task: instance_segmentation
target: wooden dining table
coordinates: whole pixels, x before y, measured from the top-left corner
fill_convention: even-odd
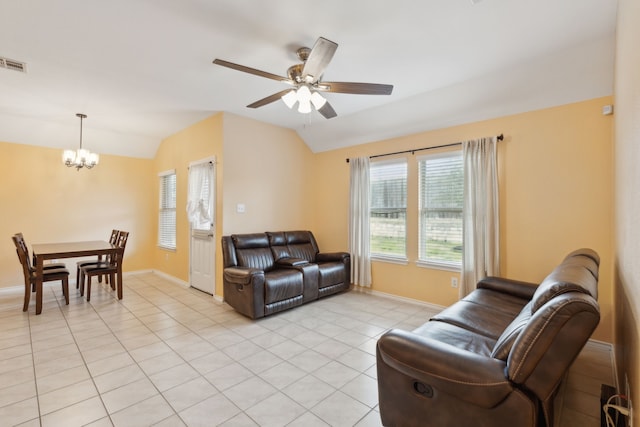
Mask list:
[[[117,260],[117,267],[116,282],[118,299],[123,299],[122,280],[122,260],[124,249],[106,241],[101,241],[85,241],[58,243],[32,244],[32,249],[35,260],[36,278],[36,315],[40,314],[42,310],[43,286],[43,267],[46,260],[94,256],[99,256],[112,255],[111,259]]]

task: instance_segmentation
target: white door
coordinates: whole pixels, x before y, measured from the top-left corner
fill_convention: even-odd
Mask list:
[[[203,291],[212,295],[215,293],[215,253],[216,249],[215,240],[215,157],[191,163],[189,167],[189,172],[187,212],[190,223],[191,234],[190,241],[190,286]]]

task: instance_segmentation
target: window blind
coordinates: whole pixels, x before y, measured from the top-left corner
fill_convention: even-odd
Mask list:
[[[462,257],[462,216],[464,197],[464,175],[462,157],[460,152],[419,157],[419,260],[430,263],[460,266]]]
[[[175,170],[160,174],[160,198],[158,229],[158,246],[165,248],[172,249],[176,249],[176,177]]]
[[[370,199],[370,254],[376,256],[402,258],[406,258],[406,216],[407,194],[407,164],[405,159],[372,163],[370,167],[370,184],[371,188]]]

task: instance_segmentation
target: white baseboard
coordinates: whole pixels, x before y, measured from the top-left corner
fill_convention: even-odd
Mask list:
[[[185,281],[163,272],[162,271],[150,269],[151,270],[141,270],[127,273],[122,275],[131,275],[151,273],[155,274],[173,283],[178,285],[183,288],[190,288],[190,284]],[[223,297],[216,295],[211,295],[215,300],[222,303],[224,301]]]
[[[367,288],[352,285],[350,290],[357,292],[378,296],[402,302],[419,305],[433,310],[442,310],[447,307],[419,300],[374,290]]]

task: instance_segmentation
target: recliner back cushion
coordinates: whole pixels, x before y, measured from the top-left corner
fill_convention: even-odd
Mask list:
[[[490,357],[506,361],[512,348],[514,343],[524,328],[531,317],[531,312],[532,302],[529,302],[509,325],[503,332],[496,342]]]
[[[272,269],[274,264],[274,259],[269,244],[268,236],[264,233],[257,233],[253,234],[232,235],[232,239],[236,250],[236,254],[238,262],[238,266],[261,269],[261,270],[268,271]]]
[[[597,300],[597,280],[593,275],[590,270],[582,266],[569,263],[569,265],[563,263],[555,269],[552,273],[548,275],[538,287],[532,299],[532,313],[535,313],[538,309],[557,296],[570,292],[578,292],[588,294]]]
[[[279,259],[292,257],[286,244],[287,243],[286,238],[284,232],[267,232],[272,253],[275,261],[277,262]]]
[[[315,245],[315,240],[309,231],[287,231],[285,233],[289,254],[291,257],[304,259],[310,262],[314,262],[318,251],[316,243]]]

